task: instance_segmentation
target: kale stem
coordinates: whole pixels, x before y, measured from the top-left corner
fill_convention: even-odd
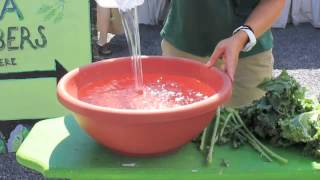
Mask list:
[[[259,152],[260,152],[262,156],[263,156],[268,160],[271,162],[272,162],[272,160],[266,153],[252,137],[247,134],[249,133],[244,132],[241,128],[237,129],[238,132],[242,134],[242,136],[245,136],[248,141],[253,147],[254,148]],[[234,124],[237,125],[239,125],[239,123],[236,118],[234,114],[233,113],[231,119],[232,119]],[[243,127],[242,124],[241,127]]]
[[[211,142],[207,158],[207,163],[210,164],[212,163],[212,158],[213,154],[214,146],[217,140],[217,132],[220,121],[220,106],[217,110],[217,115],[214,126],[213,134],[211,138]]]
[[[240,116],[237,111],[233,110],[231,111],[233,111],[236,118],[234,119],[237,119],[239,123],[243,126],[244,129],[248,134],[250,136],[259,144],[257,145],[260,145],[263,150],[267,152],[270,156],[276,159],[280,162],[286,164],[288,163],[288,160],[284,158],[272,151],[267,147],[260,142],[251,132],[246,126],[242,120]]]
[[[251,138],[248,134],[241,129],[238,129],[238,131],[242,133],[242,135],[246,137],[248,141],[253,147],[254,148],[259,152],[261,153],[261,155],[265,157],[268,161],[272,162],[272,161],[271,157],[267,154],[266,153],[259,145],[255,140]]]
[[[230,119],[231,119],[232,113],[229,113],[227,117],[224,122],[223,127],[221,128],[219,137],[222,137],[225,129]]]
[[[203,131],[201,138],[200,151],[204,151],[206,143],[206,137],[208,128],[205,128]]]

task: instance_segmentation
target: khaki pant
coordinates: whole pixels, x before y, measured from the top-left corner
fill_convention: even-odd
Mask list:
[[[234,107],[238,107],[250,104],[254,100],[259,98],[264,95],[264,92],[256,87],[256,86],[266,78],[270,78],[272,75],[273,64],[274,58],[273,60],[272,50],[269,50],[252,56],[239,59],[239,60],[235,76],[235,79],[233,83],[233,92],[231,100],[224,106]],[[208,61],[210,57],[202,57],[196,56],[186,52],[180,50],[176,48],[167,41],[163,40],[161,44],[163,56],[174,56],[187,58],[197,60],[204,63]]]

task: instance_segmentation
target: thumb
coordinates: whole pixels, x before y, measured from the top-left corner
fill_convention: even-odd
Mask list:
[[[224,61],[226,65],[226,71],[232,82],[233,80],[234,82],[234,78],[236,66],[236,58],[234,57],[229,53],[225,53],[225,56]]]

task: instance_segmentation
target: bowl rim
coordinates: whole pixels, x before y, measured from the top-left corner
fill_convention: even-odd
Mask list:
[[[79,113],[72,107],[76,107],[88,111],[93,111],[103,113],[134,115],[149,115],[162,114],[175,113],[182,112],[180,113],[188,112],[191,110],[195,110],[204,107],[212,105],[213,102],[217,102],[217,104],[221,104],[223,102],[228,99],[231,94],[232,85],[231,80],[229,76],[216,67],[212,67],[211,69],[217,72],[222,78],[224,83],[223,82],[222,88],[213,95],[203,100],[194,103],[176,107],[160,109],[145,110],[141,109],[120,109],[100,106],[88,103],[80,100],[67,93],[66,86],[67,83],[80,72],[80,69],[87,68],[93,68],[102,64],[107,63],[111,63],[114,61],[127,60],[132,57],[127,56],[123,57],[109,59],[105,59],[100,61],[85,65],[72,70],[62,77],[59,82],[57,88],[57,92],[58,100],[67,107],[74,111],[75,113]],[[171,61],[172,59],[180,61],[185,61],[189,63],[192,63],[198,66],[205,66],[204,64],[197,61],[186,58],[177,57],[169,56],[141,56],[141,60],[151,58],[155,59],[166,60]]]

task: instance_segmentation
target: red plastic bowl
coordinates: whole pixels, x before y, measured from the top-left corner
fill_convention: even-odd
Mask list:
[[[181,58],[156,56],[142,56],[142,64],[144,73],[167,73],[192,77],[206,83],[212,87],[217,93],[210,97],[202,101],[180,107],[171,108],[159,110],[131,110],[102,107],[86,103],[78,99],[78,91],[83,85],[109,75],[120,75],[131,71],[131,58],[127,57],[105,60],[76,69],[66,74],[60,81],[58,85],[57,93],[59,101],[66,107],[73,112],[78,123],[88,134],[98,142],[118,153],[137,156],[157,155],[176,150],[197,136],[210,122],[214,117],[217,107],[227,101],[231,95],[231,81],[224,73],[215,68],[208,68],[202,64],[195,61]]]

